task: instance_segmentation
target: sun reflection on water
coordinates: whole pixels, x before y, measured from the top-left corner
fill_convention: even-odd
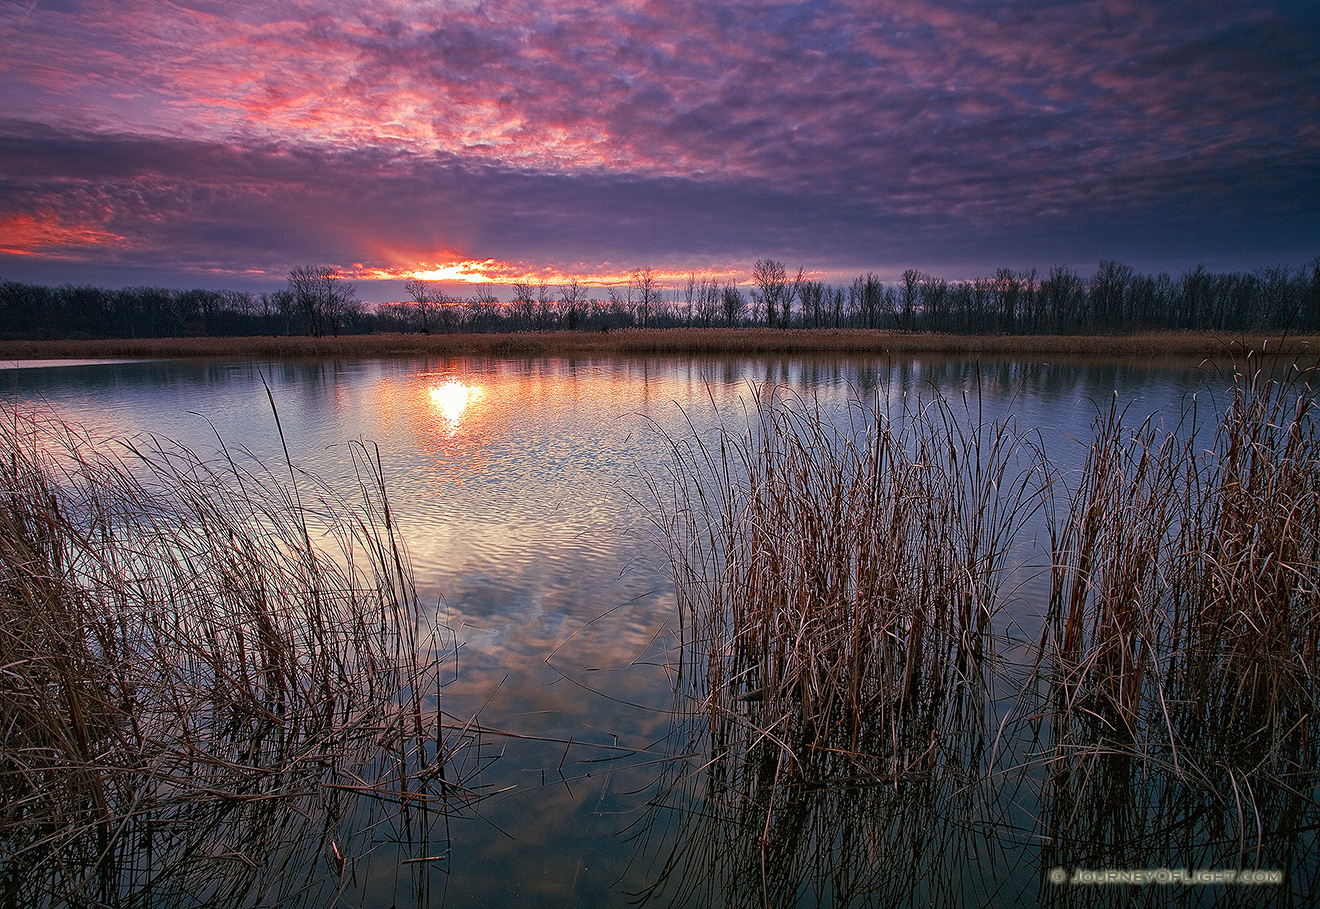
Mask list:
[[[457,431],[464,412],[470,404],[481,396],[481,388],[454,379],[440,386],[429,389],[429,396],[432,404],[452,434]]]

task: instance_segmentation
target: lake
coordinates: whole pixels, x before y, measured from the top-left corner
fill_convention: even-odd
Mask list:
[[[293,464],[335,486],[353,486],[352,439],[377,445],[392,505],[410,552],[419,595],[458,645],[454,671],[439,704],[451,723],[475,732],[460,760],[472,798],[425,820],[423,832],[385,814],[373,814],[340,875],[320,856],[297,889],[263,883],[257,902],[327,906],[337,892],[346,904],[477,906],[775,905],[1114,905],[1188,895],[1206,904],[1306,901],[1318,892],[1314,804],[1295,817],[1238,817],[1232,797],[1207,780],[1200,798],[1143,767],[1106,768],[1138,791],[1110,816],[1083,802],[1063,821],[1049,795],[1056,783],[1030,724],[982,731],[950,750],[994,771],[926,785],[915,774],[883,784],[807,787],[796,827],[768,854],[758,844],[773,831],[704,802],[709,744],[692,708],[675,593],[655,524],[651,484],[672,463],[670,440],[709,438],[720,424],[743,426],[758,394],[788,388],[843,421],[853,400],[878,400],[892,412],[937,393],[984,420],[1014,419],[1019,432],[1033,432],[1064,478],[1082,467],[1095,418],[1116,399],[1133,422],[1155,413],[1172,427],[1195,395],[1203,413],[1223,407],[1230,379],[1196,363],[818,358],[414,359],[303,362],[141,361],[0,368],[0,388],[7,403],[49,411],[101,440],[167,438],[218,459],[221,445],[283,471],[284,451],[271,400]],[[1048,593],[1049,551],[1032,530],[1017,541],[1013,605],[1003,613],[1001,652],[1022,659],[1038,635]],[[1052,883],[1051,872],[1164,869],[1206,872],[1248,868],[1282,872],[1280,884],[1148,884],[1142,887]],[[1180,801],[1198,814],[1162,832],[1148,828]],[[989,717],[1010,716],[1011,685],[992,686]],[[1313,799],[1318,791],[1313,766],[1291,786]],[[1286,803],[1261,794],[1262,812]]]

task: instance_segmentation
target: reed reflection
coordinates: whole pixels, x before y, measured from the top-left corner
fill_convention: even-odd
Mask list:
[[[995,754],[993,616],[1008,599],[1000,592],[1013,542],[1040,506],[1044,466],[1007,423],[976,424],[943,400],[896,421],[862,403],[846,430],[829,421],[815,403],[767,391],[746,431],[722,431],[716,440],[673,443],[677,468],[653,486],[682,614],[684,654],[678,694],[693,712],[672,738],[678,755],[652,811],[656,825],[679,824],[647,895],[673,905],[918,904],[984,902],[1000,883],[985,856],[1008,853],[1006,804],[991,783]]]
[[[646,897],[674,905],[846,905],[1009,904],[1032,896],[1045,905],[1163,904],[1173,891],[1165,887],[1079,887],[1056,881],[1070,870],[1281,871],[1283,884],[1179,887],[1178,897],[1199,905],[1308,904],[1316,897],[1320,721],[1316,670],[1320,632],[1320,433],[1308,373],[1283,382],[1249,369],[1237,377],[1227,409],[1203,430],[1193,414],[1166,434],[1150,419],[1130,428],[1117,405],[1097,421],[1088,459],[1070,489],[1044,455],[1010,430],[939,402],[894,426],[873,411],[849,434],[828,423],[815,403],[778,399],[767,389],[746,432],[672,442],[673,467],[651,487],[681,611],[683,654],[675,688],[685,711],[670,740],[674,755],[640,841],[654,869]],[[1041,512],[1052,549],[1034,652],[992,619],[1011,601],[1012,541]]]

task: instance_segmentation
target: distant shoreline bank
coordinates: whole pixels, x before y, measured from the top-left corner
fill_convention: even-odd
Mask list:
[[[1320,356],[1320,336],[1280,336],[1261,333],[1155,332],[1121,335],[962,335],[853,329],[680,328],[599,332],[533,332],[509,334],[379,334],[316,338],[285,336],[0,341],[0,359],[258,357],[276,359],[315,358],[363,358],[409,356],[639,356],[807,354],[871,355],[896,354],[936,354],[986,356],[1059,355],[1091,357],[1191,357],[1224,360],[1253,351],[1275,354]]]

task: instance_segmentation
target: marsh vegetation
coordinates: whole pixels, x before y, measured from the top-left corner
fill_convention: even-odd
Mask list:
[[[1316,689],[1320,636],[1320,448],[1311,371],[1247,357],[1232,377],[1230,395],[1207,424],[1193,400],[1175,425],[1128,421],[1117,405],[1099,414],[1081,471],[1067,474],[1052,465],[1036,433],[980,417],[976,395],[952,401],[937,393],[899,402],[855,401],[846,415],[825,412],[814,400],[769,390],[755,398],[744,423],[670,440],[672,467],[652,482],[656,526],[668,556],[682,614],[681,712],[673,731],[674,760],[652,820],[684,830],[657,864],[653,895],[666,901],[748,905],[925,903],[1010,889],[1048,903],[1132,898],[1129,887],[1082,893],[1047,882],[1055,867],[1284,869],[1292,895],[1315,893],[1314,833],[1320,726]],[[1040,842],[1039,866],[1019,870],[1016,885],[985,869]],[[1031,563],[1044,598],[1024,599],[1018,585]],[[1198,899],[1225,899],[1223,888],[1201,888]]]
[[[1318,455],[1311,370],[1243,355],[1227,376],[1173,368],[998,360],[834,358],[376,361],[265,366],[193,362],[116,364],[26,373],[43,400],[100,432],[5,411],[0,688],[6,731],[0,762],[0,905],[439,905],[625,903],[696,905],[1158,904],[1171,890],[1056,886],[1051,872],[1084,868],[1280,869],[1282,887],[1178,889],[1200,905],[1310,901],[1320,892],[1315,711]],[[482,390],[459,415],[439,408],[433,392],[458,379]],[[128,432],[145,425],[173,435],[190,420],[201,424],[186,448]],[[650,514],[663,555],[641,549],[627,528]],[[296,460],[286,456],[263,376],[269,374]],[[353,434],[383,439],[384,465],[374,447],[340,441]],[[663,432],[641,432],[639,407]]]
[[[350,502],[287,463],[285,476],[229,455],[213,463],[178,445],[113,449],[59,422],[6,409],[0,429],[0,712],[4,726],[0,756],[0,889],[9,905],[170,905],[195,899],[208,905],[317,904],[362,886],[375,853],[385,852],[388,874],[425,880],[427,863],[444,857],[446,817],[462,811],[472,734],[439,721],[438,694],[452,668],[453,644],[418,605],[407,555],[392,518],[376,451],[357,445],[358,498]]]
[[[1131,363],[1135,360],[1185,358],[1194,364],[1203,358],[1225,361],[1247,350],[1266,348],[1293,355],[1314,355],[1316,336],[1271,337],[1263,334],[1163,332],[1143,332],[1114,336],[1048,335],[965,335],[854,329],[818,329],[791,331],[763,328],[671,328],[601,332],[553,332],[342,335],[336,338],[303,336],[150,338],[91,340],[0,340],[0,357],[7,359],[88,358],[224,358],[245,357],[318,360],[329,358],[426,357],[654,357],[689,356],[718,357],[781,354],[842,356],[857,355],[918,355],[998,357],[1049,356],[1078,360],[1089,358]]]

